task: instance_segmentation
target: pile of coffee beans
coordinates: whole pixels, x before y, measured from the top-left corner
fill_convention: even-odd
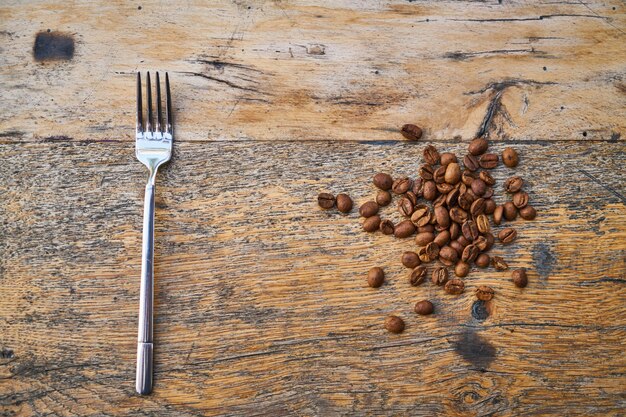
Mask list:
[[[520,158],[515,150],[509,147],[505,148],[501,156],[488,152],[489,142],[480,136],[469,143],[468,152],[461,160],[451,152],[440,153],[432,144],[423,149],[423,163],[414,179],[405,176],[394,178],[388,173],[377,173],[372,180],[378,190],[374,199],[366,202],[359,207],[359,215],[365,219],[362,224],[363,230],[370,233],[379,232],[402,239],[414,238],[416,250],[404,252],[400,258],[401,263],[411,270],[408,276],[408,283],[413,286],[422,285],[430,275],[431,283],[440,287],[448,294],[459,295],[465,291],[465,282],[461,279],[468,275],[472,264],[479,268],[492,267],[499,271],[507,270],[508,266],[504,259],[498,256],[491,257],[488,253],[498,240],[503,246],[514,242],[519,235],[514,227],[503,227],[494,237],[491,224],[500,225],[505,221],[513,221],[519,216],[527,221],[536,218],[536,210],[530,205],[528,194],[523,190],[524,180],[516,175],[508,178],[503,186],[510,200],[498,206],[493,198],[496,181],[488,171],[497,167],[500,160],[509,168],[517,167]],[[335,207],[344,214],[350,212],[353,205],[352,199],[345,194],[334,195],[322,192],[318,197],[319,206],[327,210]],[[397,210],[404,219],[397,223],[381,217],[379,209],[392,203],[395,195],[397,202]],[[368,284],[375,289],[384,283],[384,271],[379,266],[370,270],[367,277]],[[404,329],[404,323],[400,317],[388,316],[384,326],[391,332],[400,334]],[[474,292],[478,300],[489,301],[494,297],[494,289],[480,284]],[[400,131],[407,139],[416,140],[421,137],[422,130],[414,125],[404,125]],[[421,300],[414,307],[416,314],[425,315],[433,313],[435,307],[429,300]],[[525,287],[528,281],[525,269],[518,269],[512,273],[512,281],[519,288]],[[439,262],[430,271],[425,265]]]

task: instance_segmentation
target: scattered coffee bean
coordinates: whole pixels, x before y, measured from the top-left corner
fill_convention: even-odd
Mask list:
[[[445,267],[438,267],[433,271],[431,279],[434,284],[439,286],[443,286],[448,280],[448,269]]]
[[[524,288],[527,286],[528,282],[527,274],[525,269],[521,268],[521,269],[514,270],[512,273],[512,279],[515,285],[519,288]]]
[[[446,183],[454,185],[458,183],[461,179],[461,170],[459,164],[455,162],[450,162],[452,163],[448,163],[445,169],[445,178],[444,178]]]
[[[412,181],[408,177],[404,177],[395,180],[392,185],[392,192],[395,194],[403,194],[407,192],[411,187],[412,189]]]
[[[496,204],[494,200],[490,198],[485,200],[485,204],[484,213],[488,215],[489,215],[493,214],[496,208]]]
[[[426,200],[431,201],[435,200],[436,199],[438,195],[438,191],[435,182],[431,180],[424,182],[423,192],[423,196]]]
[[[508,269],[508,265],[501,256],[493,256],[491,260],[492,266],[497,270],[501,271],[506,270]]]
[[[449,242],[449,246],[454,249],[458,253],[458,257],[460,258],[463,252],[464,248],[458,241],[459,240],[453,240]]]
[[[499,159],[497,154],[489,153],[487,154],[483,154],[479,159],[479,164],[481,168],[486,169],[492,169],[496,167]]]
[[[504,164],[508,167],[512,168],[517,166],[519,162],[518,154],[517,153],[513,148],[508,147],[507,146],[502,153],[502,159]]]
[[[402,216],[406,217],[410,217],[413,213],[414,209],[414,205],[413,204],[409,198],[404,197],[399,201],[398,206],[398,211]]]
[[[366,218],[371,217],[377,214],[379,210],[379,207],[377,203],[373,201],[369,201],[365,203],[359,208],[359,212],[361,216]]]
[[[377,288],[383,285],[385,276],[383,269],[379,267],[374,267],[369,270],[367,278],[368,285],[373,288]]]
[[[523,184],[523,179],[520,177],[515,176],[517,177],[512,177],[506,180],[504,185],[506,192],[511,193],[513,193],[512,194],[517,192],[522,188]]]
[[[348,213],[352,210],[353,206],[353,202],[351,198],[346,194],[345,193],[341,193],[337,195],[336,200],[337,209],[341,212],[344,213]]]
[[[418,233],[428,232],[430,233],[434,233],[435,231],[434,225],[432,224],[428,224],[424,226],[418,226]]]
[[[513,203],[509,201],[510,202],[506,202],[503,206],[504,214],[504,218],[509,221],[510,221],[514,220],[517,216],[517,209]]]
[[[465,222],[468,218],[468,214],[466,211],[459,207],[454,207],[449,210],[449,215],[451,220],[459,224],[461,224]]]
[[[332,194],[328,193],[320,193],[318,196],[318,203],[321,208],[325,209],[329,209],[335,206],[335,198]]]
[[[408,191],[404,194],[404,198],[407,198],[415,207],[418,203],[418,198],[413,191]]]
[[[486,187],[485,191],[482,197],[485,199],[490,199],[492,196],[493,198],[494,191],[493,187],[488,187],[490,186]]]
[[[447,230],[441,230],[435,237],[433,241],[440,248],[441,248],[446,245],[450,241],[451,237],[450,236],[450,232]]]
[[[464,248],[470,244],[470,241],[467,239],[461,234],[457,239],[457,243],[458,241],[463,247]]]
[[[412,269],[420,265],[421,261],[420,261],[418,256],[417,253],[411,251],[407,251],[402,254],[401,261],[401,263],[406,267]]]
[[[362,226],[365,232],[374,232],[379,229],[381,221],[381,220],[380,216],[376,215],[375,215],[365,219]]]
[[[440,158],[440,164],[443,165],[447,165],[451,163],[456,163],[458,162],[457,158],[455,154],[448,152],[444,152],[446,153],[441,153]]]
[[[488,301],[492,299],[494,295],[494,290],[487,286],[479,286],[476,290],[476,295],[478,299],[484,301]]]
[[[495,179],[486,171],[481,171],[479,174],[479,178],[483,181],[489,186],[493,186],[495,183]]]
[[[523,191],[519,191],[513,195],[512,200],[512,201],[516,208],[520,209],[528,205],[529,197],[527,193]]]
[[[398,238],[406,238],[414,234],[416,229],[414,224],[409,220],[404,220],[396,225],[395,228],[394,232],[394,236]]]
[[[434,213],[435,219],[437,224],[444,228],[448,228],[450,225],[450,220],[449,213],[446,207],[442,206],[437,206],[434,211]]]
[[[422,129],[419,127],[413,124],[404,124],[401,129],[401,133],[406,139],[416,141],[420,139],[422,135]]]
[[[499,225],[501,224],[504,213],[504,206],[497,206],[494,210],[493,215],[494,224]]]
[[[422,265],[423,266],[418,266],[414,268],[411,272],[409,276],[409,283],[413,286],[417,286],[421,284],[425,281],[427,275],[426,271],[426,267]]]
[[[390,235],[394,234],[395,228],[394,223],[390,220],[389,219],[385,219],[380,222],[379,228],[381,232],[385,235]]]
[[[454,189],[454,185],[453,185],[446,183],[436,184],[437,190],[443,195],[440,195],[440,198],[441,204],[445,203],[446,198],[448,193]]]
[[[433,181],[437,184],[443,184],[445,181],[445,176],[447,167],[445,166],[440,166],[440,167],[436,169],[433,173]]]
[[[498,233],[498,237],[502,244],[508,244],[512,242],[516,239],[517,235],[517,233],[515,229],[511,228],[505,228]]]
[[[384,191],[386,191],[390,190],[393,184],[393,179],[390,174],[384,173],[377,173],[373,178],[373,182],[375,186]]]
[[[417,227],[422,227],[430,223],[433,216],[431,209],[427,206],[423,204],[416,206],[411,216],[411,220]]]
[[[430,242],[432,243],[427,244],[425,248],[425,252],[427,257],[431,261],[435,260],[439,254],[439,246],[434,242]]]
[[[413,181],[413,185],[411,189],[411,192],[418,198],[423,196],[423,190],[424,180],[421,178],[417,178]]]
[[[475,263],[475,265],[480,268],[484,268],[488,267],[490,263],[490,256],[484,253],[482,253],[476,258]]]
[[[377,193],[376,198],[376,200],[375,198],[377,204],[382,207],[386,206],[390,204],[392,200],[392,198],[391,194],[387,191],[382,191],[382,190]]]
[[[415,241],[418,246],[425,246],[429,243],[433,241],[435,237],[434,233],[430,232],[422,232],[417,234]]]
[[[534,220],[536,216],[536,211],[532,206],[528,205],[526,205],[526,206],[520,209],[519,212],[520,217],[521,217],[525,220]]]
[[[485,237],[487,242],[487,245],[485,249],[483,250],[487,251],[490,250],[493,246],[495,242],[495,238],[493,234],[489,233],[485,233]]]
[[[385,328],[390,332],[396,334],[402,333],[403,332],[405,328],[405,324],[403,320],[399,317],[398,316],[390,315],[385,320]]]
[[[439,163],[440,157],[440,156],[437,150],[434,146],[430,145],[429,145],[427,146],[426,146],[423,152],[424,159],[427,163],[431,165],[435,165]]]
[[[462,224],[461,228],[463,236],[469,241],[473,241],[479,236],[479,232],[478,230],[475,222],[471,220],[468,220]]]
[[[461,279],[455,278],[454,278],[445,283],[444,289],[448,294],[457,295],[463,293],[464,289],[464,283]]]
[[[416,303],[414,309],[415,313],[419,314],[420,315],[429,315],[433,313],[434,311],[434,306],[430,301],[426,300],[423,300]]]
[[[487,190],[487,186],[485,182],[479,178],[477,178],[472,181],[471,188],[472,192],[477,196],[480,197],[484,195],[486,190]]]
[[[424,164],[418,169],[418,173],[420,177],[424,180],[433,180],[434,170],[432,166],[428,164]]]
[[[477,246],[476,246],[472,244],[467,246],[464,249],[461,257],[462,261],[469,263],[473,262],[477,257],[479,255],[480,251]]]
[[[449,246],[442,246],[439,252],[439,260],[443,263],[448,266],[451,266],[455,264],[458,259],[458,254],[456,250]]]
[[[476,156],[482,154],[487,150],[488,146],[488,141],[485,139],[481,137],[472,140],[468,146],[468,150],[470,154]]]
[[[472,243],[479,248],[480,251],[486,251],[488,246],[488,242],[486,237],[481,235],[482,236],[478,236]]]
[[[461,228],[459,224],[457,223],[453,223],[450,225],[449,232],[449,240],[453,240],[459,237],[459,236],[461,232]]]
[[[469,273],[470,269],[470,265],[465,262],[461,261],[456,264],[455,269],[455,275],[458,277],[466,277]]]
[[[479,159],[475,156],[470,154],[466,154],[464,158],[463,162],[466,169],[470,171],[477,171],[480,166]]]
[[[488,217],[484,214],[479,214],[481,215],[476,216],[476,225],[479,232],[483,234],[486,233],[490,232],[490,225]]]

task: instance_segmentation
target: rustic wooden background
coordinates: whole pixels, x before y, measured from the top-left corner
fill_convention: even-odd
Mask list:
[[[621,1],[325,1],[189,1],[179,2],[2,1],[0,13],[0,416],[448,415],[453,416],[617,416],[626,414],[626,361],[622,342],[626,336],[626,237],[625,132],[626,124],[626,6]],[[496,169],[498,202],[503,180],[514,172],[527,179],[530,196],[540,215],[534,222],[515,221],[521,237],[513,246],[493,249],[515,267],[529,268],[530,287],[516,290],[505,273],[490,269],[471,272],[463,296],[447,296],[432,286],[410,287],[398,257],[414,243],[361,232],[358,215],[319,211],[315,199],[318,191],[349,192],[359,204],[375,194],[369,178],[379,170],[415,176],[426,142],[462,154],[472,136],[486,132],[496,152],[511,144],[519,150],[522,162],[518,170]],[[142,398],[133,393],[144,167],[134,159],[134,86],[136,70],[168,70],[172,80],[177,133],[174,159],[158,176],[156,222],[156,382],[154,395]],[[375,264],[386,268],[388,282],[376,291],[365,286],[364,273]],[[397,133],[400,124],[414,122],[426,127],[422,143],[408,143]],[[382,323],[389,312],[404,316],[408,327],[402,335],[387,334]],[[481,283],[493,286],[497,295],[488,306],[475,304],[472,289]],[[434,300],[437,313],[424,319],[411,313],[413,302],[423,298]]]

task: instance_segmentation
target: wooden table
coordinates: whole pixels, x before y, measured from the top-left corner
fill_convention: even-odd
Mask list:
[[[624,132],[626,128],[626,7],[619,1],[554,2],[376,1],[230,1],[186,2],[4,1],[0,14],[0,416],[406,415],[411,416],[617,416],[626,414],[626,359],[622,348],[626,330],[626,204]],[[478,270],[467,276],[467,292],[455,298],[430,285],[411,287],[398,257],[415,243],[362,232],[357,210],[347,216],[317,208],[318,191],[347,192],[360,204],[374,195],[371,176],[379,170],[415,177],[425,143],[463,155],[470,139],[483,131],[495,153],[510,145],[519,150],[522,164],[516,169],[495,169],[497,201],[503,203],[502,182],[514,173],[523,176],[539,216],[534,222],[514,221],[521,237],[510,247],[497,246],[491,253],[504,256],[512,268],[528,267],[530,283],[523,291],[511,285],[510,271]],[[134,157],[135,71],[170,71],[176,120],[175,156],[157,179],[155,331],[156,347],[155,394],[145,398],[133,394],[144,168]],[[376,291],[365,286],[364,273],[374,265],[384,266],[388,282]],[[390,312],[405,317],[408,326],[402,335],[387,334],[382,323]],[[426,128],[419,143],[404,141],[397,129],[409,121]],[[497,295],[488,306],[475,305],[474,288],[482,283],[494,287]],[[424,319],[412,313],[412,303],[424,297],[434,301],[437,313]],[[391,206],[384,214],[398,220]]]

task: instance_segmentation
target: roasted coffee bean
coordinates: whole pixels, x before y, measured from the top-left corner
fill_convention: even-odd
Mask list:
[[[382,191],[382,190],[377,193],[376,198],[376,200],[375,198],[377,204],[382,207],[386,206],[390,204],[392,200],[392,198],[391,194],[387,191]]]
[[[429,243],[433,241],[435,237],[434,233],[430,232],[421,232],[423,233],[418,233],[415,239],[416,244],[419,246],[425,246]]]
[[[442,246],[439,252],[439,259],[443,264],[444,262],[447,266],[451,266],[455,264],[458,259],[458,255],[457,251],[449,246]]]
[[[405,217],[409,217],[413,214],[414,208],[413,204],[408,198],[404,197],[399,201],[398,206],[398,211],[401,215]]]
[[[420,233],[426,232],[433,233],[435,232],[435,229],[433,225],[432,224],[428,224],[424,226],[420,226],[417,228],[417,232]]]
[[[457,163],[458,161],[456,155],[452,153],[448,152],[440,154],[440,164],[443,165],[447,165],[451,163]]]
[[[512,177],[506,180],[504,185],[506,192],[511,193],[513,193],[512,194],[517,192],[522,188],[523,184],[523,179],[520,177],[515,176],[517,177]]]
[[[448,228],[444,227],[441,226],[437,224],[436,226],[435,224],[435,228],[436,232],[440,233],[448,230]]]
[[[446,196],[446,204],[448,208],[451,208],[457,205],[458,203],[459,192],[459,188],[455,188],[449,192]]]
[[[508,265],[504,260],[503,258],[498,256],[494,256],[491,260],[492,266],[497,270],[501,271],[506,270],[508,269]]]
[[[470,263],[474,261],[477,257],[479,255],[480,251],[477,246],[471,244],[467,246],[466,246],[462,253],[461,260],[465,262]]]
[[[440,248],[447,244],[450,240],[450,235],[449,230],[441,230],[435,237],[433,241]]]
[[[383,269],[379,267],[374,267],[369,270],[367,277],[367,281],[369,286],[373,288],[377,288],[383,285],[385,276]]]
[[[461,179],[462,185],[463,183],[466,187],[471,186],[471,184],[476,177],[475,176],[472,172],[468,170],[464,170],[462,173]]]
[[[381,232],[385,235],[390,235],[394,234],[395,228],[394,223],[390,220],[389,219],[385,219],[380,222],[379,228]]]
[[[479,233],[475,222],[471,220],[466,220],[462,225],[461,230],[463,235],[468,241],[472,241],[476,239],[479,235]]]
[[[440,193],[445,195],[439,196],[442,198],[442,202],[445,202],[446,195],[444,194],[447,194],[454,189],[454,186],[450,184],[444,182],[444,183],[437,184],[437,189]]]
[[[445,285],[445,284],[448,280],[448,274],[449,276],[448,269],[445,267],[438,267],[434,269],[434,270],[431,277],[432,282],[436,285],[441,286]]]
[[[431,260],[435,260],[438,256],[439,252],[439,246],[434,242],[430,242],[432,243],[427,244],[425,248],[426,253],[427,257]]]
[[[460,235],[461,231],[460,225],[458,223],[454,223],[454,221],[450,226],[449,230],[450,238],[450,239],[454,240],[455,239]]]
[[[488,267],[490,263],[490,256],[484,253],[480,253],[482,254],[478,255],[475,261],[475,265],[480,268],[484,268]]]
[[[520,288],[524,288],[527,286],[528,282],[526,271],[523,267],[520,269],[514,270],[512,273],[512,279],[516,287]]]
[[[457,240],[463,247],[464,248],[470,244],[471,242],[467,239],[461,234]]]
[[[519,212],[520,217],[521,217],[525,220],[531,220],[535,219],[536,215],[536,211],[532,206],[528,205],[526,205],[526,206],[520,209]]]
[[[478,198],[471,204],[470,209],[470,214],[474,217],[476,218],[477,216],[481,215],[485,212],[486,206],[486,200],[482,198]]]
[[[450,223],[450,219],[448,210],[443,206],[438,206],[434,208],[434,213],[437,224],[441,226],[446,228],[449,227]]]
[[[346,194],[345,193],[341,193],[337,195],[336,200],[336,204],[339,211],[343,213],[348,213],[352,210],[353,206],[353,202],[351,198]]]
[[[423,192],[423,196],[425,200],[431,201],[435,200],[437,198],[438,192],[435,182],[431,180],[424,182]]]
[[[458,206],[464,210],[471,210],[471,206],[476,199],[473,193],[469,189],[463,193],[460,194],[458,200]]]
[[[395,228],[394,232],[394,236],[398,238],[406,238],[412,235],[415,231],[415,225],[409,220],[404,220],[396,225]]]
[[[332,194],[328,193],[320,193],[318,196],[318,203],[321,208],[325,209],[329,209],[335,206],[335,198]]]
[[[497,154],[489,153],[487,154],[483,154],[479,159],[479,164],[481,168],[486,169],[492,169],[496,167],[499,159]]]
[[[479,178],[483,181],[489,186],[493,186],[494,185],[496,181],[495,180],[487,171],[481,171],[479,174]]]
[[[432,180],[433,176],[434,170],[432,166],[428,164],[424,164],[418,169],[418,173],[421,178],[425,180]]]
[[[483,250],[487,251],[490,250],[493,246],[495,242],[495,238],[493,234],[491,233],[485,233],[485,235],[484,236],[487,242],[487,245],[485,249]]]
[[[412,180],[406,177],[401,178],[397,179],[393,182],[392,188],[392,192],[395,194],[403,194],[412,188]]]
[[[418,177],[413,181],[413,185],[411,190],[414,195],[418,198],[423,196],[423,187],[424,181],[423,179]]]
[[[484,301],[488,301],[492,299],[494,295],[494,290],[487,286],[479,286],[476,290],[476,295],[478,299]]]
[[[459,164],[455,162],[451,162],[446,166],[445,171],[445,178],[444,178],[446,183],[454,185],[458,183],[461,179],[461,170]]]
[[[434,180],[436,184],[441,184],[445,182],[445,175],[447,167],[445,166],[439,166],[433,173],[433,180]]]
[[[403,320],[399,317],[392,315],[388,316],[385,320],[385,328],[390,332],[396,334],[402,333],[403,332],[405,328],[405,324]]]
[[[376,215],[369,217],[364,221],[362,226],[365,232],[374,232],[379,229],[380,224],[381,220],[380,216]]]
[[[503,150],[502,155],[502,159],[504,164],[508,167],[512,168],[517,166],[519,162],[519,158],[517,153],[513,148],[507,147]]]
[[[419,258],[422,263],[427,263],[432,262],[433,259],[431,259],[426,251],[426,247],[424,246],[417,249],[418,256]]]
[[[445,205],[445,195],[439,195],[432,203],[433,210],[436,207],[440,206]],[[439,186],[440,184],[436,185]]]
[[[414,208],[414,211],[411,217],[411,221],[417,226],[421,227],[426,225],[430,223],[431,218],[433,215],[429,207],[423,204],[421,204]]]
[[[434,311],[434,306],[430,301],[426,300],[422,300],[422,301],[417,302],[414,307],[415,314],[416,313],[420,315],[429,315],[433,313]]]
[[[384,173],[378,173],[373,177],[373,181],[374,185],[380,189],[385,191],[390,190],[393,184],[393,179],[390,174]]]
[[[484,181],[479,178],[475,178],[477,179],[474,179],[471,185],[471,189],[472,191],[477,197],[481,197],[485,192],[487,187]]]
[[[486,187],[485,191],[482,197],[485,199],[490,199],[492,196],[493,198],[494,192],[493,187],[488,187],[490,186]]]
[[[483,214],[479,214],[476,218],[475,222],[479,232],[482,233],[486,233],[490,232],[490,225],[489,220],[487,216]]]
[[[464,248],[458,241],[459,240],[453,240],[449,242],[449,246],[455,250],[457,251],[459,259],[461,257],[463,252]]]
[[[482,154],[487,150],[488,146],[488,141],[485,139],[481,137],[472,140],[469,145],[468,148],[469,153],[476,156]]]
[[[479,160],[477,157],[470,154],[466,154],[464,158],[463,163],[466,170],[473,171],[477,171],[480,166]]]
[[[425,162],[431,165],[435,165],[439,163],[440,157],[440,156],[437,150],[434,146],[430,145],[429,145],[424,148],[423,154]]]
[[[450,219],[455,222],[461,224],[465,222],[468,218],[468,213],[464,210],[459,207],[454,207],[449,210]]]
[[[422,135],[422,129],[419,127],[413,124],[404,124],[401,129],[401,133],[406,139],[416,141],[420,139]]]
[[[517,233],[515,229],[511,228],[505,228],[498,233],[498,237],[502,244],[508,244],[512,242],[516,239],[517,235]]]
[[[401,258],[401,262],[405,267],[413,269],[414,268],[420,265],[420,261],[418,256],[417,253],[411,251],[407,251],[402,254]]]
[[[500,205],[502,206],[498,206],[494,209],[493,216],[494,223],[497,225],[500,225],[502,221],[504,212],[504,206]]]
[[[413,269],[409,275],[409,281],[410,285],[415,286],[417,286],[421,284],[425,281],[427,275],[425,266],[418,266]]]
[[[504,214],[504,218],[509,221],[510,221],[514,220],[517,216],[517,209],[513,203],[511,202],[506,202],[503,206]]]
[[[478,247],[480,251],[485,251],[487,248],[488,242],[487,244],[487,239],[483,236],[479,236],[471,243]]]
[[[455,269],[455,275],[458,277],[466,277],[469,273],[470,269],[470,265],[468,263],[461,261],[460,261],[456,264]]]
[[[379,207],[377,203],[373,201],[369,201],[365,203],[359,208],[359,212],[362,217],[366,217],[367,218],[373,216],[377,214],[379,210]]]
[[[527,193],[523,191],[519,191],[513,195],[512,200],[513,204],[519,209],[523,208],[523,207],[527,206],[529,199],[529,197]]]
[[[485,199],[485,206],[484,213],[488,215],[489,215],[493,214],[496,208],[496,204],[494,200],[490,198],[491,199]]]
[[[448,294],[454,295],[458,295],[463,293],[464,289],[464,283],[461,279],[455,278],[450,280],[445,284],[444,289]]]

